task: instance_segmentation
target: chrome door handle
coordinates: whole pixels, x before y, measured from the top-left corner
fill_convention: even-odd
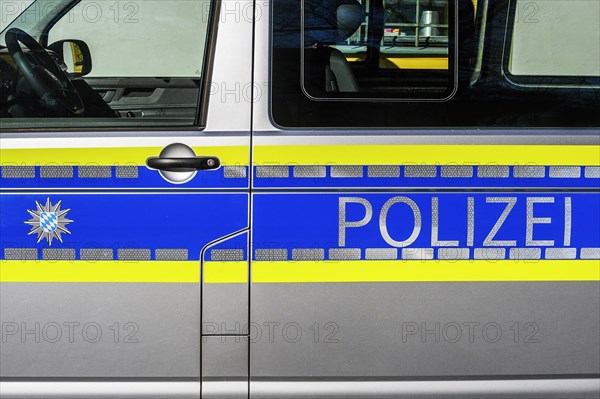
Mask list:
[[[147,159],[146,164],[149,168],[169,172],[193,172],[199,170],[212,170],[220,168],[221,163],[218,157],[208,156],[197,156],[188,158],[176,157],[151,157]]]

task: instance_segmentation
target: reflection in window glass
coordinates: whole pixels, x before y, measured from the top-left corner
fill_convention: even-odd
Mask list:
[[[444,99],[451,95],[454,89],[453,68],[449,68],[449,52],[452,27],[449,22],[454,14],[454,1],[444,0],[302,0],[304,8],[302,32],[304,41],[304,90],[309,97],[320,98],[326,97],[347,98],[399,98]],[[291,3],[295,0],[286,0]]]

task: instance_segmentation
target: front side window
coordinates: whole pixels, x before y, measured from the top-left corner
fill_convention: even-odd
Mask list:
[[[211,0],[139,0],[128,2],[103,2],[85,0],[78,2],[51,2],[37,0],[1,34],[6,46],[0,48],[2,127],[42,127],[169,126],[192,126],[197,119],[201,84],[205,67],[204,57],[211,12]]]

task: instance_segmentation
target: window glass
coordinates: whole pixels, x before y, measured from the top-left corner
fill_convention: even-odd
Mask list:
[[[509,66],[509,72],[514,75],[549,76],[600,76],[600,0],[517,0]]]
[[[204,57],[211,10],[211,0],[139,0],[123,2],[112,2],[84,0],[80,2],[36,0],[30,9],[43,9],[45,14],[29,28],[18,16],[9,28],[17,27],[26,33],[16,35],[21,45],[27,33],[32,44],[0,48],[2,91],[0,96],[2,127],[35,127],[185,126],[193,125],[197,119],[204,65]],[[13,55],[20,47],[28,62],[21,65],[13,61]],[[26,71],[41,64],[47,72],[41,77]],[[8,44],[8,28],[2,35]]]
[[[0,31],[4,30],[8,26],[32,4],[34,0],[24,0],[20,1],[0,1]]]
[[[62,40],[75,38],[86,42],[90,49],[94,62],[90,77],[199,77],[201,73],[209,3],[202,1],[179,0],[157,1],[110,2],[91,0],[84,0],[75,7],[50,30],[48,42],[52,43]]]
[[[599,0],[449,0],[272,0],[271,115],[274,124],[284,128],[439,128],[449,133],[448,128],[565,128],[598,127],[600,123],[600,80],[598,72],[600,45]]]
[[[416,0],[386,0],[383,2],[385,13],[384,35],[381,49],[380,66],[388,68],[413,69],[427,69],[448,70],[449,4],[448,0],[434,0],[430,1]]]
[[[303,62],[304,90],[308,96],[318,98],[336,98],[350,100],[360,98],[417,99],[444,100],[453,94],[455,81],[449,64],[452,30],[449,21],[454,14],[454,0],[302,0],[304,9],[302,30],[303,34]]]

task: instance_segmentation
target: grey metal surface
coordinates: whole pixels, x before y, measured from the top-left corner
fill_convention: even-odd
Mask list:
[[[375,395],[379,398],[420,399],[459,399],[468,398],[513,399],[525,398],[544,399],[596,399],[600,393],[600,380],[587,378],[580,379],[541,379],[454,381],[263,381],[252,381],[251,394],[252,399],[308,398],[341,399],[372,399]],[[144,397],[160,399],[199,399],[200,386],[198,382],[9,382],[0,382],[0,391],[3,399],[79,398],[94,399],[130,399]],[[205,380],[201,386],[205,398],[231,399],[247,388],[247,381],[217,381]]]
[[[598,333],[600,326],[600,282],[523,282],[421,283],[256,284],[252,286],[251,321],[261,327],[262,335],[251,343],[251,376],[255,379],[291,380],[318,377],[333,380],[341,378],[389,378],[434,377],[438,379],[451,379],[464,376],[551,375],[600,374],[600,349]],[[461,327],[461,337],[456,339],[456,323]],[[269,323],[277,323],[273,331],[268,330]],[[298,327],[302,335],[297,338]]]
[[[190,377],[199,378],[200,334],[200,284],[120,283],[116,284],[84,283],[0,283],[0,320],[5,333],[0,345],[0,374],[1,378],[24,377],[102,378],[107,377],[135,378]],[[6,335],[7,331],[15,328],[17,333]],[[57,337],[57,327],[60,328],[61,336]],[[102,333],[98,337],[98,327]]]
[[[202,323],[202,335],[240,335],[248,333],[248,314],[249,288],[247,283],[229,283],[225,284],[204,284],[202,292],[203,298]]]
[[[248,357],[249,351],[248,349],[249,341],[242,337],[203,337],[202,350],[202,399],[248,399],[248,391],[249,387],[248,380]]]
[[[596,399],[600,391],[598,380],[591,379],[571,380],[566,379],[548,380],[500,380],[464,381],[323,381],[314,382],[296,381],[279,382],[253,381],[251,387],[251,398],[257,399],[293,398],[298,399],[318,398],[331,399],[370,399],[374,398],[399,399],[482,399],[519,399],[523,398],[548,399],[573,399],[577,398]]]
[[[141,398],[170,399],[200,399],[200,382],[157,382],[137,381],[125,382],[121,381],[105,382],[51,382],[27,381],[25,382],[0,382],[0,391],[3,399],[77,399],[81,398],[90,399],[137,399]]]

